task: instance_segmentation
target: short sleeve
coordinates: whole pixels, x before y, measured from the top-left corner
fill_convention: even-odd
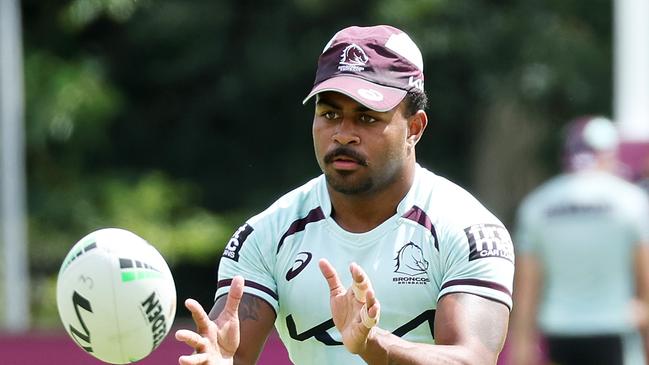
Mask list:
[[[503,303],[511,309],[512,305],[512,292],[514,269],[514,254],[512,241],[506,228],[502,224],[490,223],[486,224],[474,224],[461,229],[455,229],[447,233],[443,243],[440,239],[440,252],[442,260],[443,278],[438,299],[447,294],[461,292],[469,293],[485,297]]]
[[[276,313],[278,309],[278,299],[276,282],[272,273],[271,266],[266,259],[275,255],[265,255],[261,234],[250,223],[246,223],[235,232],[225,248],[219,265],[217,289],[215,299],[227,293],[234,276],[239,275],[245,279],[244,292],[258,297],[269,303]]]

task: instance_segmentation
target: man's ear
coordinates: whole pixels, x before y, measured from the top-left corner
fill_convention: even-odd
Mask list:
[[[428,119],[426,113],[422,110],[418,110],[417,112],[408,118],[408,126],[409,130],[407,139],[411,144],[414,147],[420,139],[428,123]]]

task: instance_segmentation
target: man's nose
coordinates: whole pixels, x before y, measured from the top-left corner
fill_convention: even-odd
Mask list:
[[[342,145],[352,144],[356,144],[360,142],[360,138],[358,135],[356,127],[354,121],[349,118],[344,117],[338,125],[335,133],[333,137],[334,141]]]

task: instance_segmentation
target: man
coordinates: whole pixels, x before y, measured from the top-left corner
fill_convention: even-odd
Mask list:
[[[348,27],[334,35],[320,56],[314,86],[304,102],[315,98],[313,137],[316,157],[323,174],[291,192],[238,229],[226,247],[220,264],[215,306],[208,317],[198,303],[189,299],[186,304],[197,323],[197,331],[179,330],[175,336],[195,349],[195,354],[180,357],[180,364],[254,364],[274,323],[294,364],[495,364],[506,334],[514,269],[512,242],[501,222],[461,188],[417,165],[414,150],[427,125],[422,55],[408,34],[390,26]]]
[[[515,309],[512,314],[512,365],[540,364],[537,335],[538,329],[547,340],[550,361],[559,365],[582,364],[597,365],[642,364],[642,347],[638,345],[640,358],[627,351],[627,359],[623,356],[628,341],[642,324],[647,308],[649,256],[649,209],[646,196],[640,188],[616,176],[619,166],[616,159],[618,140],[615,125],[605,117],[591,116],[574,119],[568,126],[564,151],[566,172],[543,184],[524,199],[519,210],[516,237],[517,256]]]

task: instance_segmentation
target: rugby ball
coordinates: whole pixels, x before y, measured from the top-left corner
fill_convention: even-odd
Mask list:
[[[76,243],[64,259],[58,275],[56,291],[58,312],[65,329],[73,341],[87,353],[107,363],[118,364],[131,363],[142,359],[151,353],[167,335],[175,317],[176,305],[176,289],[170,269],[161,254],[141,237],[127,230],[116,228],[105,228],[90,233]]]

